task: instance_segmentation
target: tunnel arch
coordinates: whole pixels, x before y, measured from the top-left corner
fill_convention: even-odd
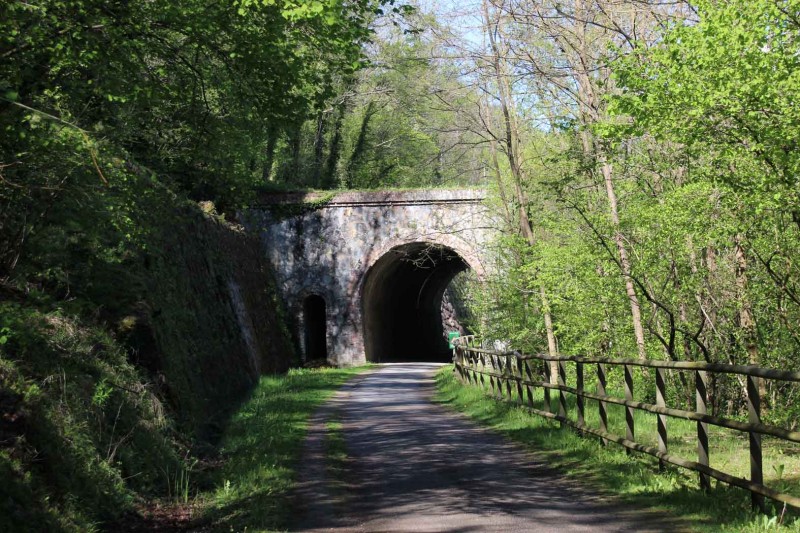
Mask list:
[[[422,361],[448,361],[451,354],[444,336],[441,311],[443,296],[449,284],[458,273],[472,269],[470,263],[454,248],[438,243],[417,241],[393,246],[378,257],[365,272],[360,290],[364,346],[366,360],[373,362]]]

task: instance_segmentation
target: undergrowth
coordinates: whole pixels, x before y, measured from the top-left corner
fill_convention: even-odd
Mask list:
[[[437,375],[437,400],[497,430],[534,451],[544,460],[578,482],[620,499],[627,504],[660,510],[673,516],[683,517],[691,528],[700,531],[766,531],[778,529],[785,531],[800,531],[800,520],[783,513],[781,507],[771,506],[769,515],[758,514],[751,511],[749,494],[743,490],[713,481],[711,490],[708,494],[698,490],[697,473],[669,466],[660,472],[657,459],[641,454],[628,455],[623,448],[610,444],[604,447],[598,439],[582,437],[574,431],[530,412],[523,407],[496,400],[488,396],[478,387],[462,385],[455,375],[452,366],[448,364]],[[740,453],[733,447],[720,446],[717,450],[729,450],[721,453]]]
[[[4,332],[0,352],[0,531],[87,531],[132,512],[140,499],[164,493],[169,480],[164,473],[181,469],[181,444],[175,438],[161,403],[127,358],[126,351],[103,329],[56,310],[45,311],[13,302],[0,302],[0,318]]]

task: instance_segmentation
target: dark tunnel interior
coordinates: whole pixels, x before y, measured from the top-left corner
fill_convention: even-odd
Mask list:
[[[468,266],[462,258],[450,248],[425,243],[414,243],[394,248],[379,259],[367,274],[364,287],[362,305],[364,324],[366,359],[371,362],[450,361],[451,353],[444,335],[441,311],[443,295],[451,281],[458,273],[467,270]]]

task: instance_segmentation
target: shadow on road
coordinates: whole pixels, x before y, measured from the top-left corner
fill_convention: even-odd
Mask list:
[[[316,479],[306,478],[297,501],[301,516],[293,530],[302,531],[333,529],[363,531],[658,531],[682,529],[682,524],[651,512],[627,510],[575,485],[522,449],[501,436],[431,402],[434,386],[433,375],[440,365],[427,363],[384,365],[329,403],[325,416],[336,416],[342,423],[348,456],[345,478],[336,480],[342,489],[332,497],[327,487],[332,482],[323,474]]]

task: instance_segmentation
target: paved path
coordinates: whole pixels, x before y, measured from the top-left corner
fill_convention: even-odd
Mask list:
[[[306,446],[296,503],[297,521],[292,531],[443,531],[460,532],[483,531],[675,531],[680,526],[655,513],[626,511],[561,477],[529,453],[494,432],[478,426],[466,418],[430,401],[434,390],[433,376],[440,365],[420,363],[387,365],[350,383],[315,416]],[[345,469],[333,470],[325,463],[325,422],[332,419],[341,420],[348,457]]]

